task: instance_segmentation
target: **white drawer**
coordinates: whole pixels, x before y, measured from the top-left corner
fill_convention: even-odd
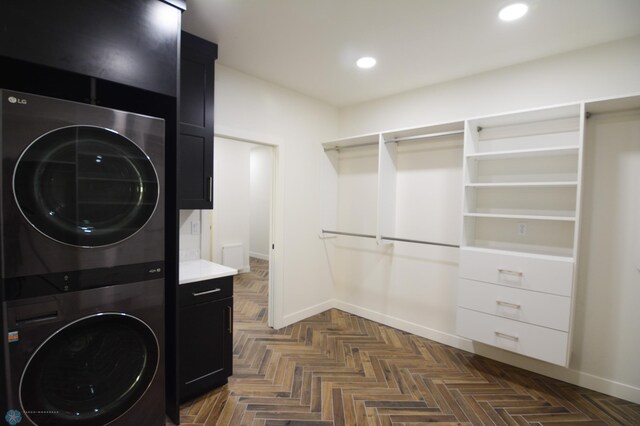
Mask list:
[[[491,284],[460,278],[458,288],[458,306],[494,315],[567,332],[569,328],[571,301],[569,297],[555,295],[519,289],[501,285]]]
[[[474,280],[511,286],[519,288],[566,296],[572,296],[572,291],[574,262],[570,259],[557,259],[539,256],[516,253],[478,251],[473,249],[462,248],[460,252],[460,277]]]
[[[458,307],[457,312],[457,334],[466,338],[520,354],[555,364],[566,366],[567,362],[567,352],[568,334],[563,332],[520,322]]]

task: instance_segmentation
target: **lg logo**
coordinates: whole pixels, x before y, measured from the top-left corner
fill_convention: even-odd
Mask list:
[[[8,99],[9,102],[15,104],[15,103],[22,104],[27,104],[27,100],[25,99],[21,99],[11,96]]]

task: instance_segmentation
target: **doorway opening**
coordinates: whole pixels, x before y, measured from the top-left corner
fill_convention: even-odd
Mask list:
[[[239,273],[248,275],[240,278],[239,282],[255,281],[253,291],[262,294],[261,298],[255,298],[255,314],[263,317],[268,326],[274,327],[274,272],[277,260],[275,255],[274,218],[277,146],[228,136],[216,136],[214,140],[214,210],[203,214],[203,228],[202,249],[203,257],[211,259],[211,261],[238,269]]]

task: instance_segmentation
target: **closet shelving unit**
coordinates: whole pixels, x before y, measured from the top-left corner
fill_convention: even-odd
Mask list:
[[[377,219],[378,191],[377,187],[379,178],[378,166],[379,158],[380,133],[376,133],[329,141],[322,144],[326,160],[322,166],[321,178],[322,182],[322,221],[320,235],[324,238],[342,235],[379,240]]]
[[[458,248],[459,231],[447,232],[442,225],[442,220],[435,220],[428,215],[434,211],[438,211],[446,215],[447,205],[459,205],[459,200],[454,203],[440,191],[433,186],[445,186],[451,182],[435,181],[428,176],[429,169],[434,166],[429,161],[431,157],[450,158],[452,152],[458,162],[458,156],[452,148],[461,151],[464,138],[464,122],[460,121],[385,132],[381,134],[380,145],[380,171],[378,216],[379,220],[380,239],[384,242],[398,242]],[[428,199],[430,193],[436,200]],[[404,194],[404,203],[399,197]],[[406,205],[409,197],[411,205]]]
[[[623,122],[631,122],[638,119],[640,112],[640,92],[629,96],[614,98],[596,100],[590,101],[585,104],[585,111],[588,116],[595,115],[595,118],[600,115],[610,115],[615,116],[618,121]],[[640,226],[635,226],[635,233],[632,238],[635,242],[632,255],[636,270],[640,272]],[[636,209],[635,218],[640,214],[640,195],[636,201]],[[634,230],[629,231],[634,233]]]
[[[585,120],[591,114],[632,113],[632,120],[640,107],[640,93],[629,97],[606,99],[472,119],[460,122],[383,132],[323,143],[327,159],[323,179],[323,213],[322,236],[342,234],[375,239],[380,245],[397,241],[439,245],[440,241],[422,240],[423,235],[404,233],[398,227],[407,218],[398,216],[397,201],[402,171],[397,164],[404,147],[414,144],[437,144],[444,139],[464,136],[462,199],[462,236],[460,248],[457,318],[457,334],[475,341],[559,365],[568,366],[575,296],[582,185],[582,170]],[[338,221],[340,170],[338,158],[343,152],[363,150],[364,155],[375,156],[378,166],[364,189],[377,195],[367,198],[364,208],[369,216],[366,229]],[[633,260],[640,271],[640,244]],[[457,247],[448,240],[441,245]]]
[[[577,104],[469,120],[466,124],[464,159],[463,237],[460,258],[460,283],[458,291],[457,333],[467,338],[560,365],[568,364],[576,260],[578,245],[584,123],[584,105]]]
[[[374,238],[379,245],[390,244],[398,242],[450,247],[460,247],[455,241],[436,241],[432,238],[422,239],[423,235],[397,235],[396,230],[397,217],[398,161],[404,155],[412,155],[403,147],[416,146],[461,146],[463,141],[464,121],[376,133],[331,141],[322,144],[327,159],[323,172],[323,221],[320,234],[325,237],[340,235],[369,238]],[[365,156],[372,157],[372,149],[376,149],[377,157],[375,191],[375,206],[372,197],[362,196],[372,191],[373,179],[368,179],[368,185],[358,187],[349,181],[349,170],[345,173],[345,164],[357,157],[361,162]],[[356,197],[365,201],[364,205],[357,205],[351,215],[361,218],[356,223],[345,219],[345,206],[340,204],[350,200],[344,191],[349,191]],[[370,226],[363,229],[362,225],[375,223],[375,229]],[[416,199],[421,196],[417,187],[415,195]],[[361,213],[363,208],[365,208],[368,214]]]

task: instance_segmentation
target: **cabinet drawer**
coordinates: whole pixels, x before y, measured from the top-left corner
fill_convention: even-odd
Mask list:
[[[219,300],[233,296],[233,276],[219,278],[185,284],[179,286],[179,307],[188,306],[215,300]]]
[[[458,289],[458,306],[469,309],[545,327],[567,332],[569,327],[571,303],[569,297],[555,295],[519,289],[505,286],[474,281],[460,278]]]
[[[530,255],[516,253],[484,252],[471,249],[461,249],[460,254],[460,277],[468,279],[511,286],[519,288],[566,296],[571,296],[572,292],[574,261],[570,260],[538,257]]]
[[[566,366],[567,362],[567,351],[568,337],[567,333],[478,312],[459,307],[457,307],[457,334],[470,339],[506,350],[559,365]]]

